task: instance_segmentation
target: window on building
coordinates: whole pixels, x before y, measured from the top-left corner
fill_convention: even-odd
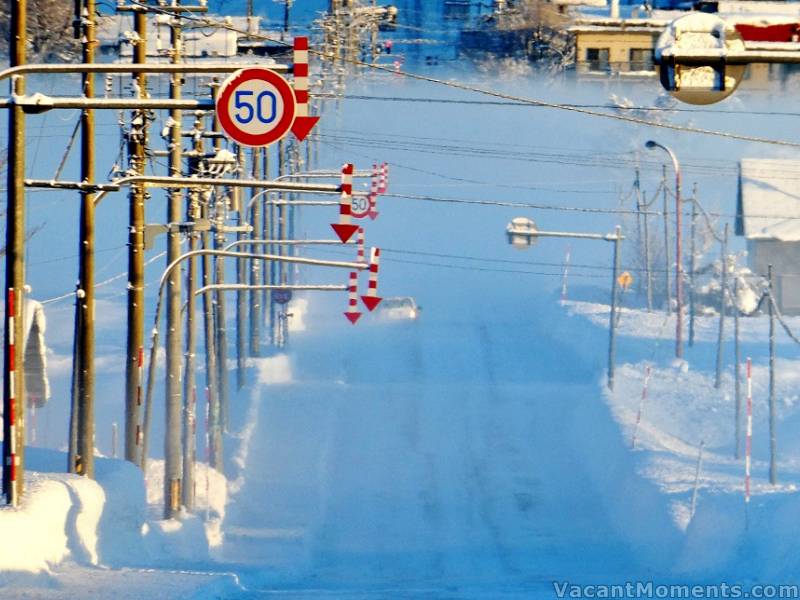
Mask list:
[[[645,49],[629,49],[629,62],[631,71],[652,71],[654,68],[654,51],[650,48]]]
[[[593,71],[609,71],[609,48],[586,48],[586,61],[588,64],[588,68]]]

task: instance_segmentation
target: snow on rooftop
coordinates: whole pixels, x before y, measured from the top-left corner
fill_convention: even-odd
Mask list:
[[[800,179],[800,160],[778,159],[741,159],[740,164],[740,209],[745,238],[751,239],[774,239],[786,242],[800,241],[800,193],[798,186]]]

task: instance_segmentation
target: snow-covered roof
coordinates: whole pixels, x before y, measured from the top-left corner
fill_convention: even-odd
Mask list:
[[[722,0],[718,2],[718,13],[723,13],[731,15],[736,14],[763,14],[800,17],[800,3],[792,2],[780,2],[758,1],[739,0],[731,1]]]
[[[737,234],[743,235],[748,239],[772,239],[785,242],[800,242],[800,164],[800,160],[778,159],[741,159],[740,166],[739,200],[737,211]]]

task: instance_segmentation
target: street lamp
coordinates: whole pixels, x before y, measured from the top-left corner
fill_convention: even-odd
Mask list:
[[[659,148],[665,151],[669,156],[672,162],[675,174],[675,193],[676,237],[675,287],[676,307],[676,339],[675,356],[681,359],[683,354],[682,337],[682,323],[683,319],[682,310],[683,298],[682,293],[683,289],[682,272],[682,245],[681,224],[682,220],[681,209],[681,174],[679,162],[674,152],[668,147],[652,140],[648,140],[645,144],[646,148],[651,149]]]
[[[612,390],[614,386],[614,373],[616,342],[615,328],[616,324],[618,277],[620,266],[620,244],[623,239],[620,226],[616,226],[614,233],[608,234],[602,234],[575,232],[564,232],[542,231],[538,230],[534,221],[524,217],[516,217],[506,227],[507,242],[517,248],[525,248],[534,245],[539,237],[551,237],[585,239],[613,242],[614,246],[609,327],[607,386]]]

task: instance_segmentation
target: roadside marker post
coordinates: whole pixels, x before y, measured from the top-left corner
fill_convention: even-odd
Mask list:
[[[383,299],[377,295],[378,277],[380,257],[380,248],[372,248],[369,270],[369,278],[367,294],[361,297],[363,302],[370,312],[374,310]]]
[[[341,185],[341,191],[339,207],[339,222],[330,225],[341,241],[345,244],[356,233],[358,226],[351,224],[351,218],[352,214],[351,209],[352,185],[354,166],[350,162],[342,166]]]

